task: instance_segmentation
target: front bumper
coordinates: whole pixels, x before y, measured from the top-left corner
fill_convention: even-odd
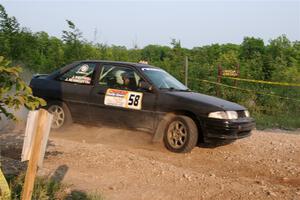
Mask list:
[[[215,119],[207,118],[204,123],[203,132],[204,140],[207,141],[219,139],[220,140],[234,140],[250,136],[251,134],[251,129],[252,131],[255,127],[255,120],[252,118],[242,118],[235,120],[227,120]]]

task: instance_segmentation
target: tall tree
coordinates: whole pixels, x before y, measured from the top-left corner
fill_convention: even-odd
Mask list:
[[[17,42],[18,37],[17,36],[20,31],[20,26],[15,17],[9,17],[4,7],[0,4],[0,44],[1,42],[0,48],[0,52],[7,57],[13,59],[17,59],[19,58]]]
[[[250,59],[254,58],[257,53],[262,54],[260,55],[264,54],[265,46],[264,47],[264,42],[263,40],[259,38],[249,37],[245,37],[242,44],[241,45],[241,50],[240,55],[242,59]]]
[[[62,40],[65,42],[65,58],[66,62],[70,62],[75,60],[79,60],[83,58],[82,53],[83,40],[81,31],[77,28],[73,22],[69,20],[66,20],[69,30],[63,30]]]

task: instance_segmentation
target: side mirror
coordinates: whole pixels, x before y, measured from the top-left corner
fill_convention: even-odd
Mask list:
[[[151,86],[148,82],[142,81],[139,83],[139,88],[146,91],[152,91],[152,84]]]

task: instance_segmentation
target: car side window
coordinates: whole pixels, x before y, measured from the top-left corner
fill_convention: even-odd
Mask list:
[[[82,63],[72,68],[63,74],[58,78],[58,80],[68,82],[83,84],[90,85],[92,81],[93,74],[95,70],[96,66],[96,63]]]
[[[130,68],[112,65],[103,65],[101,69],[99,80],[99,85],[105,86],[109,88],[126,90],[130,90],[135,91],[139,89],[139,86],[142,81],[144,81],[134,70]]]

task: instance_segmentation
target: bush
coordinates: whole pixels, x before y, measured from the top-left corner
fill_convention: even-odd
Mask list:
[[[86,194],[85,192],[76,190],[70,190],[70,188],[66,185],[53,179],[46,177],[37,177],[35,181],[34,188],[32,195],[32,200],[102,200],[103,198],[101,195],[97,194]],[[21,199],[21,195],[25,177],[25,174],[22,173],[21,175],[8,177],[8,181],[10,184],[12,200],[17,200]]]

